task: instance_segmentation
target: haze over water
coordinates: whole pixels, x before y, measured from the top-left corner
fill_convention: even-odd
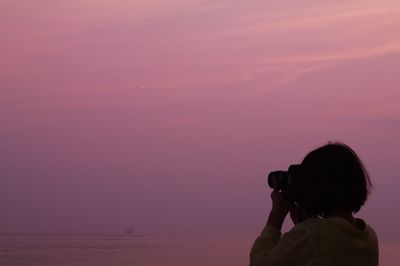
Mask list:
[[[395,243],[390,247],[397,247],[400,240],[400,214],[395,208],[400,200],[398,170],[400,123],[400,3],[396,1],[267,1],[137,0],[27,1],[1,0],[0,5],[0,196],[0,233],[120,233],[131,227],[144,235],[223,235],[256,236],[265,222],[270,207],[269,190],[265,184],[266,174],[271,170],[286,169],[290,164],[300,162],[308,151],[333,140],[343,141],[356,150],[369,170],[374,186],[370,199],[359,215],[375,228],[382,243]]]

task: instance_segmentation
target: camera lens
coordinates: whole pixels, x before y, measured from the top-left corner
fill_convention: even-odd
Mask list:
[[[284,171],[274,171],[270,173],[269,173],[267,181],[269,187],[273,188],[273,179],[276,178],[277,180],[277,185],[279,190],[285,189],[287,187],[288,179],[288,172]]]

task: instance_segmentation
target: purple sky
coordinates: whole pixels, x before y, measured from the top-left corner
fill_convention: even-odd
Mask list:
[[[400,241],[400,214],[393,207],[400,202],[398,169],[400,124],[400,4],[396,1],[337,1],[330,3],[318,1],[246,1],[154,0],[132,1],[114,0],[52,1],[2,0],[0,4],[0,173],[0,232],[120,232],[131,226],[144,233],[252,233],[260,231],[270,207],[269,192],[265,185],[266,173],[301,161],[307,152],[331,140],[341,140],[356,150],[370,171],[375,189],[360,215],[376,228],[382,239]]]

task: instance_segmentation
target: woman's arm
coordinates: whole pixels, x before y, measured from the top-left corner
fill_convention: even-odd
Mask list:
[[[269,215],[267,223],[260,236],[256,239],[250,252],[250,266],[262,265],[260,263],[264,260],[266,256],[269,252],[277,243],[281,235],[281,230],[284,220],[290,210],[282,197],[279,193],[275,188],[271,194],[272,203],[272,209]],[[276,184],[274,183],[274,188]]]
[[[269,215],[267,223],[260,236],[255,241],[250,252],[250,266],[254,266],[263,265],[263,266],[272,265],[273,261],[285,260],[288,252],[290,257],[300,252],[300,257],[303,253],[307,253],[309,248],[308,241],[305,231],[296,229],[296,227],[286,234],[280,240],[282,224],[289,211],[289,204],[287,204],[280,194],[277,188],[277,180],[273,180],[274,189],[271,194],[272,202],[272,209]],[[294,219],[297,214],[291,211],[293,223],[297,223],[299,219]],[[306,249],[302,251],[302,248]]]
[[[280,237],[281,233],[274,227],[267,225],[254,243],[250,253],[250,266],[262,266],[295,265],[306,265],[312,257],[312,249],[310,236],[306,230],[300,226],[295,226],[292,230]]]

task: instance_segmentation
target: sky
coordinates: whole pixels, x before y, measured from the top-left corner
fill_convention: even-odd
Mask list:
[[[299,163],[309,151],[331,141],[341,141],[351,146],[360,156],[370,173],[374,187],[365,207],[357,214],[374,227],[380,238],[386,241],[400,241],[400,213],[394,209],[400,198],[400,184],[398,170],[400,123],[400,4],[397,0],[337,1],[293,0],[272,1],[192,0],[104,0],[58,1],[0,0],[0,13],[0,229],[2,233],[29,232],[67,233],[120,233],[130,227],[143,234],[257,234],[264,224],[271,205],[269,188],[265,184],[266,175],[272,170],[285,169],[292,163]]]

